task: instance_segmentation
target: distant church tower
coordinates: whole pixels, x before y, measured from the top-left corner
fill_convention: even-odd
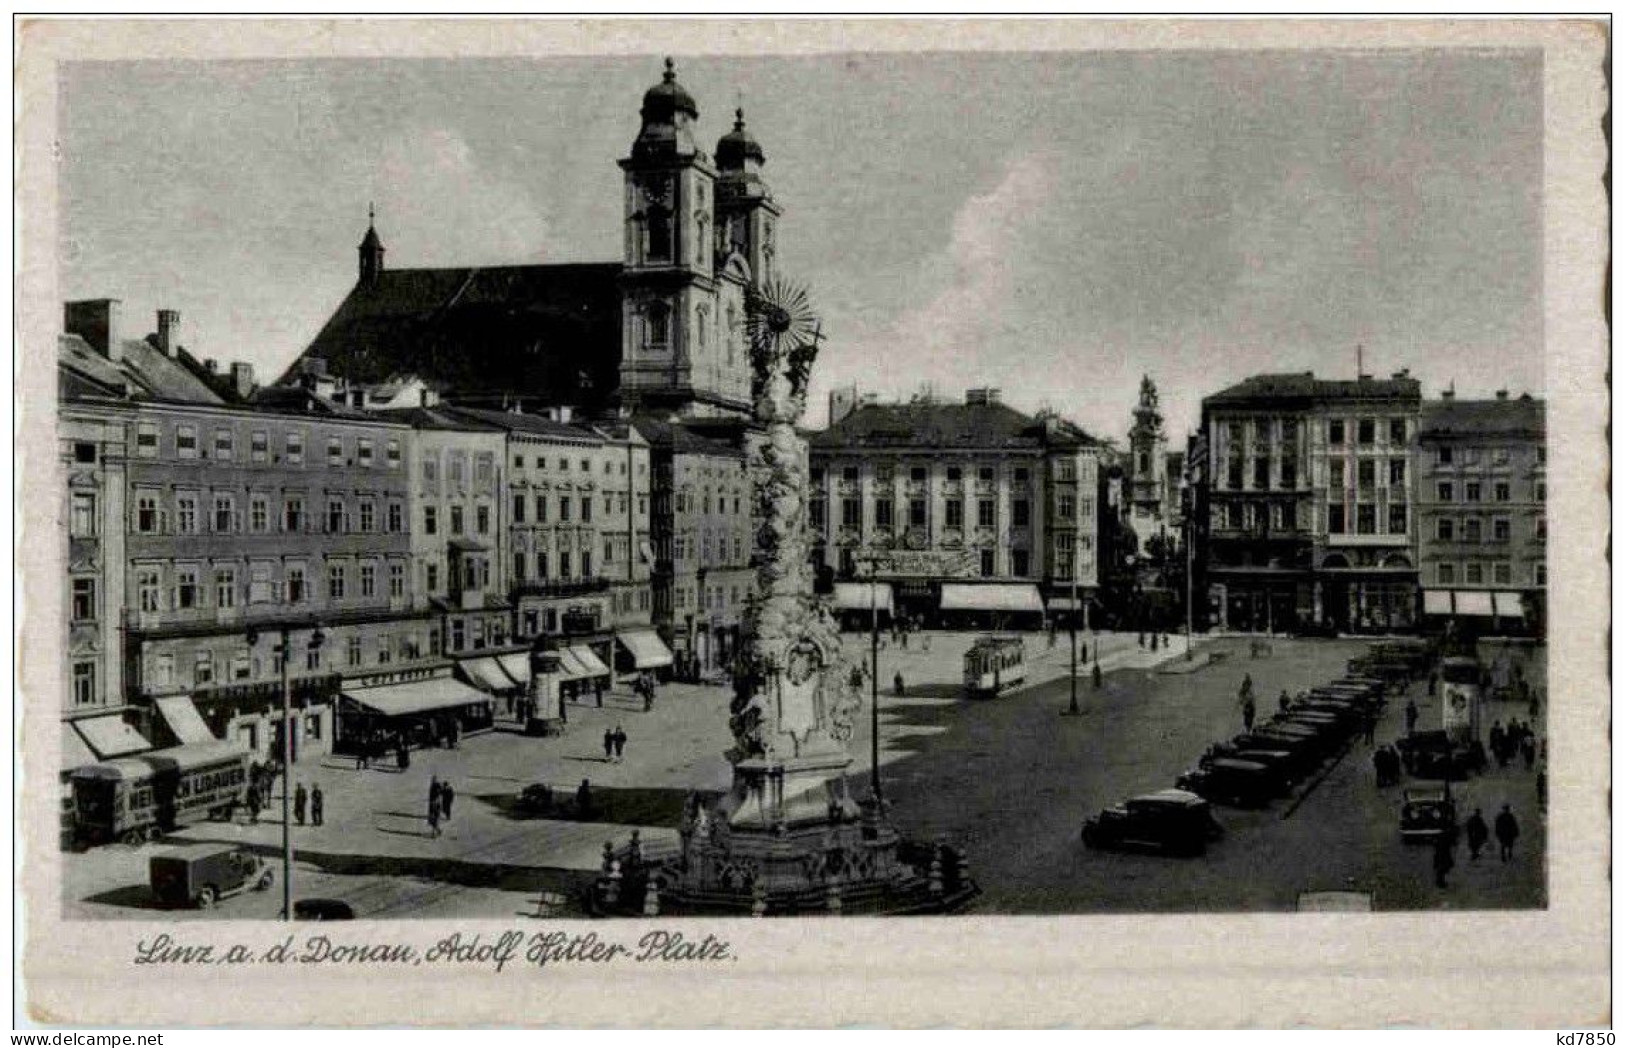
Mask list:
[[[1167,508],[1164,503],[1167,489],[1167,444],[1156,388],[1148,376],[1143,376],[1138,401],[1133,413],[1133,424],[1129,432],[1130,457],[1129,522],[1140,542],[1142,554],[1151,538],[1167,528]]]
[[[623,346],[620,379],[622,401],[635,408],[673,411],[689,417],[739,417],[749,412],[750,366],[744,350],[744,289],[750,277],[745,267],[717,249],[717,169],[696,141],[697,104],[676,80],[674,65],[668,57],[663,79],[643,96],[640,131],[628,157],[618,162],[624,173]]]
[[[373,208],[369,204],[369,227],[362,241],[358,247],[359,263],[358,281],[362,284],[370,284],[375,282],[383,271],[385,250],[375,228],[375,216]]]

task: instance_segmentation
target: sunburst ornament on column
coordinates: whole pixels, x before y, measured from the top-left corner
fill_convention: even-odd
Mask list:
[[[813,312],[806,286],[774,277],[749,289],[746,298],[746,327],[753,372],[753,397],[758,403],[758,412],[765,408],[772,417],[788,412],[797,419],[804,408],[808,381],[821,337],[821,324]],[[775,389],[775,379],[782,379],[788,388]]]

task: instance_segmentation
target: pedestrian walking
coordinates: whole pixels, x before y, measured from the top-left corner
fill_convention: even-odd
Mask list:
[[[1500,765],[1504,766],[1506,762],[1503,755],[1505,748],[1505,730],[1497,719],[1492,724],[1488,734],[1490,751]]]
[[[640,682],[643,701],[643,708],[646,713],[652,711],[654,696],[654,692],[652,684],[646,680]],[[861,676],[859,682],[861,685]]]
[[[1409,699],[1405,711],[1406,731],[1408,735],[1414,734],[1419,717],[1419,710],[1413,699]]]
[[[324,796],[319,784],[313,786],[310,796],[310,804],[311,822],[313,826],[319,827],[323,825],[324,817]]]
[[[259,814],[262,807],[260,789],[256,783],[246,791],[246,801],[249,813],[249,820],[251,824],[258,824]]]
[[[1280,713],[1285,713],[1289,711],[1290,707],[1290,698],[1286,689],[1282,689],[1278,701],[1278,705]]]
[[[442,815],[444,821],[449,822],[451,818],[453,803],[455,796],[455,789],[451,783],[447,782],[442,786],[440,794]]]
[[[1245,730],[1251,732],[1256,714],[1256,708],[1251,695],[1246,695],[1243,701],[1242,708],[1242,713]]]
[[[398,768],[403,771],[409,769],[410,765],[410,756],[408,747],[403,738],[397,745],[397,760]]]
[[[1500,846],[1500,857],[1502,862],[1510,861],[1515,843],[1519,835],[1519,826],[1509,804],[1505,804],[1495,820],[1495,834]]]
[[[1433,867],[1436,886],[1440,888],[1448,887],[1446,877],[1455,865],[1454,852],[1455,838],[1453,830],[1445,829],[1436,837],[1433,856]]]
[[[1094,689],[1099,689],[1102,685],[1102,671],[1097,660],[1092,667],[1092,681]]]
[[[304,825],[306,807],[308,796],[306,788],[303,783],[299,783],[296,787],[293,799],[293,812],[296,822],[300,825]]]
[[[1159,638],[1158,634],[1152,632],[1150,640],[1150,651],[1155,652],[1158,650]]]
[[[1375,711],[1368,711],[1362,715],[1363,738],[1366,745],[1374,745],[1374,735],[1377,722],[1377,716]]]
[[[1475,808],[1465,825],[1467,843],[1471,860],[1476,862],[1489,837],[1489,829],[1480,809]]]
[[[616,762],[620,762],[624,756],[624,750],[627,740],[627,736],[621,726],[617,725],[614,732],[613,738],[614,754]]]
[[[597,708],[602,708],[604,691],[603,678],[594,678],[595,699]]]
[[[614,737],[612,729],[606,727],[603,737],[603,745],[605,760],[607,762],[612,761],[614,754]]]
[[[583,819],[590,817],[593,809],[592,795],[589,780],[584,778],[576,794],[576,818]]]
[[[431,836],[437,838],[441,836],[440,824],[441,814],[441,801],[438,791],[432,793],[428,804],[427,819]]]
[[[1253,694],[1254,686],[1250,673],[1244,675],[1244,679],[1240,688],[1240,694],[1242,698],[1249,698]]]
[[[443,787],[437,776],[432,776],[429,791],[429,805],[438,811],[442,802],[442,795]]]
[[[1138,646],[1142,649],[1146,647],[1146,633],[1142,630],[1137,633],[1137,640]]]
[[[899,671],[894,674],[894,692],[895,696],[902,697],[905,692],[905,687],[903,675]]]
[[[1533,770],[1535,763],[1537,749],[1535,740],[1532,734],[1526,733],[1522,739],[1521,752],[1527,770]]]

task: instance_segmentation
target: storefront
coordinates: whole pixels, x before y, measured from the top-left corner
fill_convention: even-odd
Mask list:
[[[1530,602],[1521,591],[1459,590],[1428,589],[1422,594],[1422,611],[1430,628],[1441,629],[1450,621],[1460,621],[1476,633],[1503,633],[1519,635],[1534,631]]]
[[[476,657],[460,659],[456,664],[457,672],[466,683],[493,696],[507,717],[514,715],[517,696],[523,691],[528,678],[528,674],[516,678],[506,670],[499,656],[485,655]]]
[[[403,743],[409,747],[431,747],[441,744],[448,736],[467,734],[491,728],[494,720],[493,697],[454,678],[451,666],[358,677],[345,682],[341,691],[335,752],[355,754],[365,747],[378,754]]]
[[[617,671],[623,675],[639,675],[667,669],[673,665],[674,656],[653,628],[620,631],[615,635],[618,649],[615,661]]]
[[[1036,585],[1028,583],[943,583],[941,587],[940,618],[944,626],[951,629],[989,629],[994,630],[1039,629],[1044,625],[1045,607]]]
[[[833,587],[832,606],[843,629],[856,630],[868,630],[873,622],[884,628],[889,628],[894,616],[894,598],[892,584],[884,582],[838,582]]]

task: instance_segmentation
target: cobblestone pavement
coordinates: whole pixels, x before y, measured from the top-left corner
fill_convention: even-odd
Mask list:
[[[1278,811],[1221,814],[1232,834],[1204,860],[1185,862],[1083,851],[1077,835],[1083,816],[1130,793],[1165,786],[1213,740],[1240,729],[1235,690],[1243,672],[1251,672],[1261,697],[1331,679],[1362,645],[1342,642],[1276,642],[1274,657],[1247,661],[1242,641],[1221,640],[1198,647],[1233,652],[1225,662],[1191,673],[1156,672],[1184,668],[1182,637],[1153,653],[1131,634],[1080,635],[1080,648],[1101,661],[1105,687],[1093,689],[1085,657],[1079,663],[1080,718],[1061,717],[1069,698],[1067,637],[1028,636],[1029,686],[995,700],[965,700],[959,684],[961,658],[973,634],[913,635],[907,650],[890,644],[880,653],[882,782],[901,827],[924,839],[943,833],[967,843],[989,912],[1282,908],[1304,887],[1339,887],[1348,877],[1371,884],[1382,906],[1538,905],[1543,830],[1534,814],[1533,773],[1500,769],[1458,791],[1491,816],[1505,798],[1519,814],[1525,833],[1515,864],[1461,862],[1451,890],[1433,890],[1426,849],[1402,849],[1397,840],[1398,789],[1375,791],[1366,750],[1358,746],[1289,820]],[[504,729],[464,739],[459,750],[417,752],[408,770],[357,768],[342,758],[307,759],[296,766],[295,781],[323,786],[327,825],[296,827],[296,897],[344,898],[365,918],[533,915],[542,894],[566,895],[596,870],[604,841],[624,842],[635,827],[653,848],[673,841],[680,806],[690,791],[719,792],[730,782],[724,687],[668,684],[651,712],[625,690],[606,695],[605,708],[572,705],[567,735],[531,739]],[[155,915],[145,883],[147,858],[163,844],[65,854],[64,903],[69,916],[149,919]],[[531,817],[514,805],[519,789],[538,781],[572,794],[583,778],[590,779],[601,817],[588,823]],[[206,823],[179,832],[171,841],[223,841],[253,846],[280,867],[280,797],[257,825]],[[173,917],[271,918],[281,909],[281,884],[270,892],[233,897],[208,916],[180,911]],[[432,838],[424,815],[431,776],[455,785],[454,817]],[[854,795],[869,791],[869,717],[863,716],[852,744]],[[602,734],[619,723],[630,737],[622,762],[604,759]],[[867,634],[847,636],[851,656],[870,656]],[[1390,708],[1387,737],[1397,734],[1402,701]],[[906,695],[890,695],[895,672],[905,675]],[[1418,686],[1424,719],[1438,715]]]

